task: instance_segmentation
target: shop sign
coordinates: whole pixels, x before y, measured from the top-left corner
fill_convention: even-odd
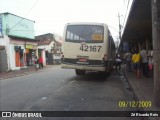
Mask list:
[[[33,49],[34,46],[32,45],[26,45],[26,48],[29,49]]]

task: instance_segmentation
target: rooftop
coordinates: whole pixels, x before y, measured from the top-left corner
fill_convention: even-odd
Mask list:
[[[134,0],[131,7],[127,22],[122,36],[122,42],[129,42],[133,43],[137,41],[142,41],[147,38],[150,39],[152,38],[152,30],[151,7],[151,0]]]
[[[2,13],[0,13],[0,16],[2,14],[7,15],[8,14],[19,17],[23,19],[26,19],[35,23],[35,21],[29,19],[16,15],[12,13],[6,12]]]

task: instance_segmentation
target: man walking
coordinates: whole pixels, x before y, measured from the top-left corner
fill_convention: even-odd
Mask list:
[[[140,54],[142,58],[142,67],[143,75],[147,77],[148,77],[148,57],[146,47],[143,47],[140,53]]]

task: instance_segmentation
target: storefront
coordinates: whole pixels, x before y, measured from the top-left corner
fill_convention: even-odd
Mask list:
[[[37,56],[37,41],[33,39],[32,41],[29,39],[25,39],[17,37],[11,37],[10,40],[10,44],[9,46],[10,50],[9,54],[10,58],[14,58],[12,59],[10,59],[10,69],[13,70],[18,70],[22,68],[26,68],[26,66],[30,66],[34,65],[35,56]]]
[[[37,51],[36,53],[37,48],[36,45],[28,44],[27,43],[25,47],[26,53],[25,51],[26,57],[26,66],[30,66],[34,65],[35,58],[37,55]]]

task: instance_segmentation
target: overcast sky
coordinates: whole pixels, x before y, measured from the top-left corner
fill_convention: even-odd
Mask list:
[[[71,22],[95,22],[104,23],[108,24],[109,27],[113,37],[114,37],[114,41],[118,33],[118,12],[124,16],[121,16],[121,24],[123,24],[123,20],[125,17],[125,12],[127,8],[127,5],[129,0],[0,0],[0,13],[7,12],[9,12],[28,19],[35,21],[35,35],[37,35],[47,33],[55,33],[61,35],[63,35],[63,31],[64,27],[65,24]]]

